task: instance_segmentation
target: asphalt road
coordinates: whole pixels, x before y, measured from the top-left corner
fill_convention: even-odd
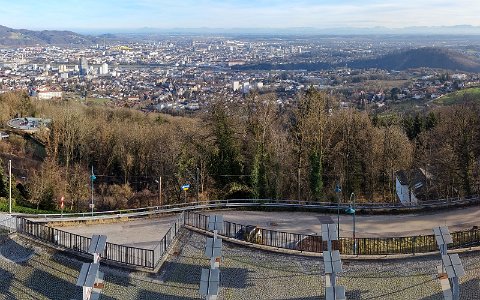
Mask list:
[[[430,213],[425,213],[402,215],[356,215],[356,237],[395,237],[417,235],[432,234],[432,228],[436,226],[442,226],[447,225],[451,231],[469,229],[473,226],[480,226],[480,207],[469,207]],[[229,210],[218,212],[224,215],[224,220],[241,224],[255,225],[264,228],[287,232],[307,234],[321,234],[321,223],[337,223],[337,214],[331,214],[312,213],[304,212],[271,212],[249,211],[235,211]],[[353,216],[349,215],[340,215],[340,236],[352,236],[353,230]],[[215,214],[215,212],[207,212],[204,214]]]
[[[140,219],[123,222],[119,222],[107,224],[81,225],[58,227],[60,229],[72,233],[84,236],[91,236],[94,234],[107,235],[107,242],[146,249],[152,249],[156,246],[166,233],[169,228],[174,224],[177,215],[169,215],[154,218]]]
[[[469,229],[473,226],[480,226],[480,207],[469,207],[432,213],[401,215],[390,215],[356,216],[356,237],[380,237],[405,236],[427,234],[432,234],[432,227],[447,225],[451,231]],[[59,228],[66,231],[85,236],[90,236],[94,234],[105,234],[109,242],[143,248],[152,249],[165,234],[175,221],[174,215],[106,224],[69,226]],[[216,211],[201,212],[205,214],[223,214],[226,221],[249,225],[254,225],[279,231],[307,234],[321,234],[321,223],[337,222],[337,214],[327,214],[303,212],[270,212],[222,210]],[[353,236],[352,215],[340,215],[340,236]]]

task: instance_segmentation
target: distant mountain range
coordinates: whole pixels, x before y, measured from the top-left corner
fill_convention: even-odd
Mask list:
[[[356,60],[348,62],[348,66],[353,68],[362,69],[376,68],[387,70],[402,70],[425,67],[426,68],[443,69],[456,71],[475,72],[480,72],[480,61],[458,52],[442,48],[425,47],[395,52],[367,60]],[[246,70],[304,70],[313,71],[329,69],[346,66],[343,64],[331,64],[323,62],[305,63],[293,63],[277,64],[263,63],[247,65],[242,65],[234,66],[233,69]]]
[[[79,30],[79,32],[90,34],[97,34],[107,32],[117,34],[151,35],[158,34],[214,34],[237,35],[433,35],[480,35],[480,26],[461,25],[455,26],[415,26],[400,28],[390,28],[381,26],[360,28],[358,27],[340,27],[326,28],[304,27],[266,28],[213,28],[209,27],[189,28],[156,28],[150,27],[123,29],[111,29]]]
[[[132,29],[106,29],[76,30],[78,33],[72,31],[54,30],[48,30],[38,31],[23,29],[13,29],[0,25],[0,46],[15,47],[42,45],[71,45],[86,46],[99,43],[103,43],[104,39],[109,40],[141,40],[147,38],[156,38],[164,36],[165,34],[194,35],[205,35],[212,34],[225,35],[280,36],[323,35],[327,36],[364,35],[404,35],[421,36],[440,35],[449,36],[466,35],[480,37],[480,26],[463,25],[455,26],[417,27],[395,28],[380,27],[360,28],[325,28],[303,27],[281,28],[161,28],[152,28],[148,27]]]
[[[91,45],[96,43],[103,42],[103,38],[78,34],[71,31],[59,31],[53,30],[35,31],[23,29],[14,29],[3,26],[0,25],[0,46],[13,47],[31,46],[40,45],[79,45],[77,46]]]

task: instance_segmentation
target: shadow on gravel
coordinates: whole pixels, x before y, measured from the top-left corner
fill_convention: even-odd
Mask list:
[[[81,299],[82,295],[82,292],[80,288],[76,287],[74,283],[70,282],[39,269],[35,269],[31,275],[24,284],[29,288],[34,291],[45,296],[46,298],[51,299]]]
[[[460,284],[460,299],[465,300],[474,300],[479,299],[480,291],[480,279],[475,278],[464,283]],[[422,298],[421,300],[433,300],[444,299],[443,292],[441,292],[430,296]]]
[[[14,240],[10,238],[4,238],[0,246],[0,255],[6,259],[13,262],[18,263],[22,263],[26,261],[33,255],[34,251],[32,248],[25,247],[24,245],[18,243]]]
[[[0,296],[6,296],[6,299],[14,299],[13,295],[9,292],[12,282],[14,278],[13,274],[3,269],[0,269],[0,279],[1,277],[0,284]]]
[[[316,296],[312,296],[310,297],[306,297],[292,298],[278,299],[281,300],[315,300],[322,299],[324,298],[321,298],[325,296],[320,297]],[[351,299],[349,298],[347,297],[347,299]]]
[[[346,294],[346,299],[354,300],[355,299],[362,299],[361,294],[362,296],[362,291],[357,289],[358,290],[346,290],[345,296]],[[364,291],[364,293],[368,292],[369,291]]]
[[[139,292],[137,297],[136,299],[148,300],[153,299],[160,299],[179,300],[192,300],[197,299],[199,298],[181,297],[183,296],[168,295],[160,293],[150,291],[146,291],[144,290]]]
[[[165,273],[164,282],[174,282],[186,284],[200,284],[201,268],[208,268],[205,266],[186,264],[174,262],[165,262],[163,268]],[[247,288],[248,270],[239,268],[229,268],[220,266],[220,270],[221,282],[219,286],[229,288]]]
[[[87,262],[88,263],[92,262],[92,259],[89,259],[72,254],[67,252],[59,251],[55,251],[53,255],[51,256],[51,260],[58,263],[67,268],[80,272],[81,267],[83,263]]]
[[[353,299],[351,300],[358,299],[362,299],[361,296],[361,292],[360,290],[356,290],[350,291],[347,290],[345,294],[347,300],[348,299]],[[280,300],[313,300],[324,299],[325,296],[322,291],[322,294],[319,296],[302,297],[294,298],[286,298]]]
[[[105,284],[114,284],[119,286],[126,287],[132,286],[131,279],[131,278],[123,274],[112,274],[108,273],[106,274],[105,275]]]

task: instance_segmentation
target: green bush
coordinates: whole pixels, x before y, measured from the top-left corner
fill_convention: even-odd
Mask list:
[[[38,210],[34,208],[16,205],[13,200],[12,203],[12,212],[18,213],[33,214],[45,214],[60,213],[59,211],[51,210],[44,210],[40,209]],[[9,210],[9,206],[8,199],[4,198],[0,198],[0,211],[3,212],[8,212]]]

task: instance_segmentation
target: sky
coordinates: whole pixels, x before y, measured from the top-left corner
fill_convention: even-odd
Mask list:
[[[291,0],[287,1],[267,0],[0,0],[0,24],[8,27],[38,30],[43,29],[136,29],[145,27],[154,28],[281,28],[303,27],[326,28],[351,27],[363,28],[380,26],[391,28],[400,28],[414,26],[438,26],[469,25],[480,26],[480,0],[474,0],[383,0]]]

